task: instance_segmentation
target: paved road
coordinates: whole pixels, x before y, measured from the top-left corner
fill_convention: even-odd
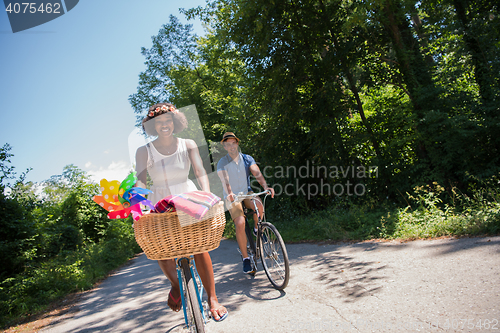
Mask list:
[[[445,239],[407,242],[382,242],[329,245],[307,244],[291,244],[287,246],[291,262],[291,279],[288,287],[282,292],[272,289],[263,271],[258,272],[255,278],[242,274],[236,241],[222,240],[220,248],[212,252],[219,300],[229,309],[229,317],[221,323],[210,322],[207,327],[209,332],[468,332],[500,332],[500,237]],[[41,332],[184,332],[182,315],[169,310],[166,303],[169,285],[155,262],[141,255],[82,298],[76,306],[76,311],[55,320]]]

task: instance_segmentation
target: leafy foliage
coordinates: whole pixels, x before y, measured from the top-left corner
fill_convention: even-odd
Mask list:
[[[11,149],[10,145],[6,144],[0,150],[0,223],[0,250],[2,254],[0,261],[0,281],[11,275],[22,271],[24,264],[35,255],[33,245],[36,233],[30,211],[34,207],[31,203],[32,193],[28,192],[25,196],[16,193],[12,196],[5,195],[11,180],[15,180],[15,174],[14,167],[10,165]],[[15,182],[17,187],[21,186],[24,175]]]
[[[10,145],[5,145],[0,152],[1,173],[0,212],[0,250],[3,254],[0,263],[0,325],[5,324],[9,319],[33,313],[47,306],[50,302],[75,291],[86,289],[141,250],[136,244],[130,220],[108,220],[106,211],[92,201],[92,197],[99,192],[97,184],[91,182],[85,172],[72,165],[66,166],[61,175],[55,175],[41,185],[24,181],[25,173],[17,179],[14,169],[10,164]]]
[[[410,206],[400,210],[398,213],[398,220],[395,226],[393,237],[398,238],[423,238],[456,235],[471,235],[488,233],[495,234],[499,232],[500,228],[500,206],[498,193],[490,193],[485,196],[483,191],[473,191],[474,197],[470,198],[462,193],[458,193],[453,189],[454,203],[459,205],[454,205],[444,204],[440,196],[444,191],[444,188],[435,183],[433,186],[417,187],[415,190],[415,196],[409,194],[409,198],[417,204],[415,210]]]
[[[500,197],[497,184],[497,177],[491,177],[488,184],[484,184],[478,189],[471,189],[472,196],[463,193],[455,188],[449,193],[441,186],[436,183],[429,185],[417,187],[407,195],[408,205],[401,208],[389,203],[367,202],[346,206],[341,204],[305,215],[282,217],[272,220],[286,241],[344,241],[378,239],[401,239],[406,240],[447,236],[464,236],[492,234],[498,234],[500,230]]]
[[[486,179],[499,172],[497,131],[499,110],[499,11],[495,2],[436,0],[424,2],[405,0],[358,2],[336,0],[294,1],[271,1],[211,0],[206,6],[183,11],[189,18],[198,16],[205,24],[209,33],[204,37],[191,36],[189,27],[180,25],[173,17],[153,39],[152,48],[143,50],[149,68],[141,74],[138,92],[130,97],[131,103],[140,118],[152,101],[164,98],[181,105],[196,104],[208,140],[217,141],[225,130],[235,131],[242,140],[242,149],[256,158],[262,166],[299,168],[305,164],[344,167],[378,166],[378,176],[370,179],[333,178],[323,173],[301,177],[295,187],[325,184],[332,186],[347,181],[366,184],[366,194],[360,198],[344,198],[351,201],[390,200],[400,205],[406,205],[403,194],[416,187],[437,181],[449,190],[455,187],[466,193],[476,179]],[[332,194],[309,196],[296,193],[279,199],[278,209],[291,209],[298,213],[337,205],[339,199]],[[289,178],[270,178],[269,183],[283,187],[297,180]]]

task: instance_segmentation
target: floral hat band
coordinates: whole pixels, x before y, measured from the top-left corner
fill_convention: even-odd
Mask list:
[[[152,118],[156,116],[167,112],[171,112],[175,114],[177,114],[179,111],[173,106],[162,105],[161,107],[158,107],[153,110],[149,111],[148,116],[148,117]]]

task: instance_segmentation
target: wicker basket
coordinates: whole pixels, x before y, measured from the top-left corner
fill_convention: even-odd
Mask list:
[[[148,259],[156,260],[169,259],[188,255],[201,253],[215,249],[219,246],[225,226],[225,222],[224,203],[221,201],[213,207],[205,214],[206,220],[199,221],[181,212],[173,212],[157,214],[149,214],[145,215],[138,220],[134,222],[134,230],[136,241],[145,253]]]

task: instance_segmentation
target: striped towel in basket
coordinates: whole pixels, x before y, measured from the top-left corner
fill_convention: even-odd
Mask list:
[[[210,192],[198,191],[194,191],[176,195],[170,195],[159,201],[155,206],[155,208],[151,213],[161,213],[179,210],[199,220],[201,220],[208,211],[217,203],[221,200],[218,196]]]

